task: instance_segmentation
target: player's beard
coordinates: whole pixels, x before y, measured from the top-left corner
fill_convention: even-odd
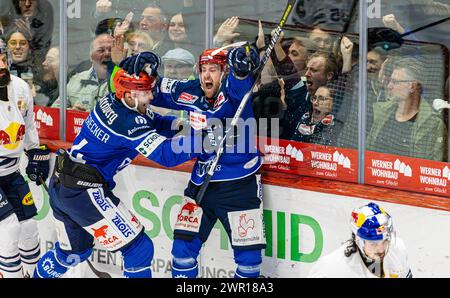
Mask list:
[[[0,69],[0,88],[4,88],[7,87],[7,86],[11,80],[11,78],[9,70],[5,68],[6,69]]]

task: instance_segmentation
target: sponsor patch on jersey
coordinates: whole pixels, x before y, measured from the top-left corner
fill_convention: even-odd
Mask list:
[[[22,204],[26,206],[29,206],[34,204],[34,202],[31,192],[30,192],[26,194],[22,201]]]
[[[232,246],[247,246],[261,244],[265,244],[265,238],[263,220],[263,215],[261,207],[260,209],[255,209],[242,211],[228,212],[228,217],[230,225],[231,230]]]
[[[136,124],[140,124],[143,125],[147,124],[147,120],[144,117],[140,116],[136,116],[135,119]]]
[[[176,82],[176,80],[165,78],[161,81],[160,89],[162,93],[170,94],[172,90],[172,88]]]
[[[207,127],[207,124],[206,115],[203,115],[203,114],[191,111],[189,114],[189,122],[192,128],[196,129],[194,130],[199,130],[203,129]]]
[[[18,99],[17,104],[18,108],[21,112],[23,115],[26,111],[28,106],[27,101],[25,97],[22,97]]]
[[[156,148],[166,140],[166,138],[156,133],[152,133],[146,137],[138,146],[136,150],[146,157],[150,156]]]
[[[179,95],[178,102],[189,104],[191,104],[195,103],[198,99],[200,97],[187,93],[188,92],[184,92]]]
[[[214,105],[214,109],[217,109],[222,106],[222,105],[225,101],[225,97],[223,93],[224,92],[220,92],[215,101]]]
[[[142,130],[146,130],[151,129],[151,127],[147,125],[142,126],[134,127],[133,129],[129,130],[128,131],[128,136],[134,135],[133,134],[137,131]]]

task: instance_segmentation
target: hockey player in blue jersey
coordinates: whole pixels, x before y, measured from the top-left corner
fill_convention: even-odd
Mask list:
[[[194,166],[189,184],[185,190],[185,200],[178,215],[174,233],[172,271],[172,276],[194,278],[198,276],[198,264],[197,259],[202,245],[207,239],[217,220],[221,221],[231,241],[237,266],[235,277],[259,277],[262,259],[261,251],[265,246],[262,203],[262,191],[261,178],[258,172],[261,165],[261,160],[256,148],[256,125],[250,99],[242,112],[241,120],[248,124],[238,128],[234,144],[227,142],[227,148],[222,156],[199,207],[194,200],[213,160],[205,156],[200,156]],[[203,52],[199,58],[198,65],[199,79],[191,81],[179,81],[161,78],[152,105],[179,110],[181,109],[189,111],[189,121],[193,128],[211,131],[211,122],[224,122],[234,116],[243,97],[250,89],[254,82],[253,73],[259,66],[260,62],[257,52],[252,48],[249,52],[243,46],[227,51],[219,49],[210,49]],[[138,72],[150,65],[153,74],[158,67],[159,58],[151,52],[145,52],[122,61],[121,66],[129,72]]]
[[[172,146],[182,145],[187,137],[168,139],[164,135],[169,136],[173,134],[170,130],[174,117],[164,118],[146,110],[153,97],[153,92],[156,82],[155,78],[141,72],[138,77],[129,75],[121,69],[112,74],[112,81],[115,91],[99,101],[84,123],[70,150],[58,152],[54,174],[50,182],[50,202],[56,222],[58,240],[54,249],[42,256],[33,276],[44,278],[56,278],[67,272],[68,268],[86,260],[91,255],[95,237],[109,251],[121,251],[124,261],[124,277],[139,278],[151,277],[150,267],[154,252],[152,240],[144,233],[144,228],[138,220],[112,192],[115,185],[113,178],[115,174],[126,167],[139,153],[164,166],[175,166],[196,157],[197,153],[181,152]],[[202,152],[200,147],[191,148],[191,152]]]

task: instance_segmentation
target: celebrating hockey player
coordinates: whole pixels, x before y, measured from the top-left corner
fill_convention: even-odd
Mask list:
[[[319,260],[311,270],[309,277],[350,278],[368,278],[372,277],[391,278],[409,278],[413,276],[407,261],[407,253],[403,242],[395,233],[391,216],[375,203],[370,203],[354,210],[351,215],[350,222],[352,230],[352,238],[335,251]]]
[[[184,192],[185,200],[178,215],[174,233],[172,271],[172,276],[194,278],[198,276],[198,264],[197,259],[202,245],[207,239],[217,220],[223,224],[231,242],[237,267],[235,277],[259,277],[262,259],[261,251],[265,246],[265,240],[262,211],[262,190],[261,179],[258,171],[262,163],[254,143],[256,128],[256,122],[255,125],[248,125],[248,133],[239,128],[233,144],[227,143],[225,152],[221,157],[199,207],[194,200],[213,160],[203,156],[199,157],[193,169],[190,182]],[[251,88],[254,81],[253,73],[260,65],[260,60],[256,50],[242,47],[238,47],[227,51],[219,49],[207,49],[200,55],[197,67],[200,79],[189,81],[179,81],[161,78],[152,105],[179,110],[188,110],[191,127],[206,130],[212,135],[213,123],[217,124],[233,117],[243,97]],[[140,71],[150,65],[153,72],[157,71],[159,58],[151,52],[145,52],[122,61],[121,65],[131,73]],[[255,119],[250,99],[242,112],[241,120],[245,121]]]
[[[142,278],[151,277],[150,267],[154,252],[152,240],[144,233],[144,228],[138,220],[112,192],[115,185],[114,178],[115,174],[126,167],[139,153],[148,158],[164,166],[175,166],[193,158],[196,154],[173,149],[170,137],[174,134],[170,129],[174,117],[162,117],[146,110],[153,97],[156,79],[141,72],[138,77],[129,75],[120,69],[111,75],[115,92],[101,99],[85,121],[70,150],[60,150],[56,160],[55,173],[50,181],[50,202],[56,222],[58,237],[54,250],[50,250],[40,259],[34,277],[55,278],[64,274],[68,268],[86,260],[91,255],[95,237],[106,248],[111,251],[121,251],[124,261],[124,276],[130,278]],[[183,146],[185,137],[179,137],[174,146],[179,143]],[[191,152],[201,151],[201,141],[200,148],[192,148]]]
[[[40,146],[38,134],[34,123],[33,110],[33,100],[29,86],[25,81],[9,73],[10,59],[5,40],[0,36],[0,277],[28,277],[32,275],[40,254],[40,246],[37,225],[33,217],[38,213],[29,187],[19,171],[20,158],[24,150],[29,159],[26,171],[28,177],[39,185],[48,178],[50,153],[45,146]]]

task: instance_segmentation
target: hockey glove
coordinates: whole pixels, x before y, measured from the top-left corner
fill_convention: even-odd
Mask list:
[[[246,77],[249,73],[257,70],[260,66],[260,59],[258,53],[254,48],[249,46],[248,48],[244,47],[239,47],[235,48],[228,52],[227,57],[227,62],[229,66],[233,72],[235,74],[239,77]]]
[[[203,211],[201,207],[196,204],[195,200],[185,196],[182,202],[180,211],[178,212],[177,219],[174,230],[174,239],[181,239],[185,240],[190,241],[198,234],[200,227]]]
[[[152,52],[143,52],[136,55],[127,58],[120,62],[119,67],[123,68],[128,74],[133,75],[133,74],[138,75],[143,71],[147,71],[147,73],[151,76],[157,77],[158,75],[157,71],[161,63],[159,56]],[[150,69],[146,67],[149,65]]]
[[[29,160],[28,165],[26,168],[26,173],[31,181],[35,181],[36,185],[41,185],[42,183],[40,178],[42,178],[42,181],[46,181],[48,177],[49,173],[49,169],[50,151],[46,145],[42,145],[38,148],[32,149],[25,152]]]

